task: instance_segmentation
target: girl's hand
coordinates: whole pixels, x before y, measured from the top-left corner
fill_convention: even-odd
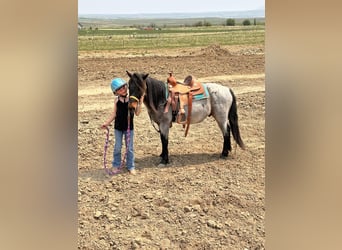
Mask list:
[[[102,130],[103,129],[105,129],[109,126],[106,124],[105,124],[101,125]]]

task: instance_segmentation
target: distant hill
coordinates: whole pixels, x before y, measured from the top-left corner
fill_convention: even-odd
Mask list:
[[[189,13],[167,13],[155,14],[156,13],[139,14],[79,14],[78,21],[86,29],[91,27],[104,28],[112,28],[146,26],[154,25],[158,27],[168,27],[191,26],[198,22],[206,21],[213,25],[221,25],[225,23],[226,19],[231,18],[235,19],[237,24],[241,24],[244,19],[255,19],[257,23],[265,23],[265,9],[260,10],[240,11],[205,12]]]
[[[210,12],[200,12],[168,13],[159,13],[161,14],[153,13],[148,13],[126,14],[79,14],[78,17],[81,18],[85,18],[90,19],[88,18],[101,19],[170,19],[199,18],[265,18],[265,9],[257,9],[259,10],[236,11],[232,11]]]

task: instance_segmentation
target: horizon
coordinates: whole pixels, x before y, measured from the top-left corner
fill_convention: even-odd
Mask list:
[[[117,1],[99,0],[95,1],[91,0],[78,0],[78,11],[79,15],[114,15],[159,14],[186,13],[216,12],[235,12],[259,10],[265,10],[265,0],[242,0],[238,1],[228,0],[212,0],[198,4],[198,0],[174,0],[171,2],[163,2],[152,0],[135,0]]]

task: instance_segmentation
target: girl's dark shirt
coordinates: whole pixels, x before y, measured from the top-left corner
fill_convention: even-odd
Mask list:
[[[123,131],[126,131],[128,126],[128,102],[122,102],[119,100],[118,99],[116,106],[117,104],[117,108],[115,120],[115,129]],[[134,128],[133,120],[134,116],[134,113],[131,113],[130,118],[130,130],[133,130]]]

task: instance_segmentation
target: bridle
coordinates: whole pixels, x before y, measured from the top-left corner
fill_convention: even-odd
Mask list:
[[[144,85],[145,83],[145,88],[141,86],[140,86],[135,82],[133,80],[133,84],[138,87],[139,91],[140,89],[140,92],[142,92],[141,96],[145,94],[146,90],[146,82],[143,81]],[[130,95],[129,93],[129,98],[134,100],[135,101],[139,103],[140,102],[139,98],[133,95]]]

